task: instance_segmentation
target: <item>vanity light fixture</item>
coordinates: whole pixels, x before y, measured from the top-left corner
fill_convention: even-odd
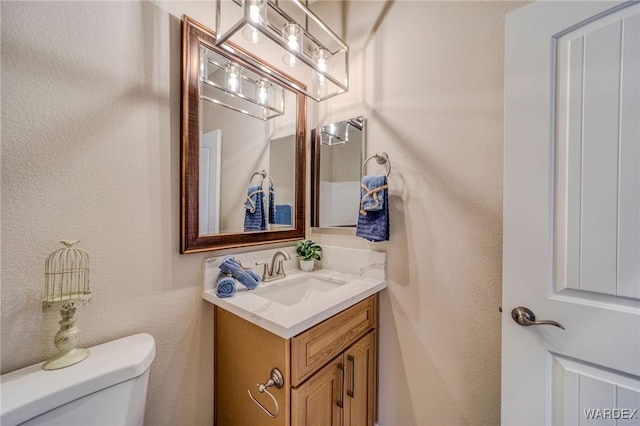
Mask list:
[[[202,45],[200,45],[200,99],[265,121],[279,116],[284,115],[285,89],[281,86],[228,58]]]
[[[306,0],[216,0],[216,45],[231,51],[253,65],[259,66],[259,59],[273,65],[284,62],[283,73],[295,81],[280,81],[318,102],[348,91],[348,45],[324,22],[310,10]],[[269,42],[256,47],[259,38]]]

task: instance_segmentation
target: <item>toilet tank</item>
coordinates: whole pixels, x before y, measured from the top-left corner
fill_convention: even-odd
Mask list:
[[[80,363],[58,370],[42,370],[42,363],[11,372],[0,376],[0,426],[24,425],[34,426],[39,425],[56,426],[143,425],[149,371],[149,368],[155,356],[155,341],[150,334],[137,334],[102,344],[91,348],[89,357]]]

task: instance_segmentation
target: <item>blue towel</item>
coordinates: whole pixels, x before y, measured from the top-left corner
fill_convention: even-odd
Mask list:
[[[275,224],[286,225],[292,225],[291,210],[291,205],[276,205],[275,220]]]
[[[264,209],[264,193],[261,184],[257,186],[251,186],[248,188],[245,206],[244,231],[249,231],[266,230],[266,221]]]
[[[225,298],[233,296],[236,292],[236,288],[235,281],[232,277],[221,273],[219,276],[216,287],[216,292],[217,296],[221,298]]]
[[[275,196],[275,192],[273,187],[272,184],[269,188],[269,213],[268,222],[272,224],[278,223],[276,221],[276,213]]]
[[[376,176],[364,176],[361,185],[361,209],[365,211],[376,211],[383,210],[385,205],[384,195],[387,189],[387,183],[386,176],[382,175],[378,175]]]
[[[256,288],[260,282],[260,276],[248,268],[243,267],[241,263],[232,256],[226,256],[220,264],[219,269],[226,274],[230,274],[242,284],[250,290],[252,290]]]
[[[356,236],[362,237],[372,242],[389,241],[389,210],[387,181],[386,176],[363,176],[361,187],[361,206],[358,218],[356,232]],[[375,202],[376,198],[378,202]]]

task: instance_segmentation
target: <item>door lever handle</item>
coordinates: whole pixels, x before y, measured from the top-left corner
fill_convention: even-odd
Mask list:
[[[534,313],[529,309],[525,307],[516,307],[511,311],[511,315],[515,322],[522,326],[539,325],[551,325],[555,326],[564,330],[565,328],[562,324],[556,321],[548,320],[538,320],[537,322]]]

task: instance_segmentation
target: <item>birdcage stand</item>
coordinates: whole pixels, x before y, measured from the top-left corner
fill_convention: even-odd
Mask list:
[[[60,327],[54,338],[54,345],[59,352],[43,364],[42,368],[45,370],[53,370],[63,368],[77,363],[83,360],[89,356],[89,349],[77,348],[79,341],[79,328],[75,325],[76,321],[75,314],[77,304],[86,304],[90,299],[90,297],[83,297],[72,301],[64,301],[64,303],[49,303],[47,307],[43,306],[45,310],[54,310],[59,307],[62,319],[59,321]]]
[[[89,350],[78,348],[79,340],[79,328],[75,325],[76,321],[75,314],[77,306],[87,304],[91,299],[91,293],[89,287],[89,254],[83,250],[72,246],[80,241],[74,240],[62,240],[61,243],[66,247],[55,251],[48,256],[45,262],[45,289],[42,303],[43,311],[59,311],[62,318],[59,322],[60,328],[54,338],[54,344],[59,352],[43,364],[42,369],[47,370],[54,370],[70,366],[80,362],[89,356]]]

